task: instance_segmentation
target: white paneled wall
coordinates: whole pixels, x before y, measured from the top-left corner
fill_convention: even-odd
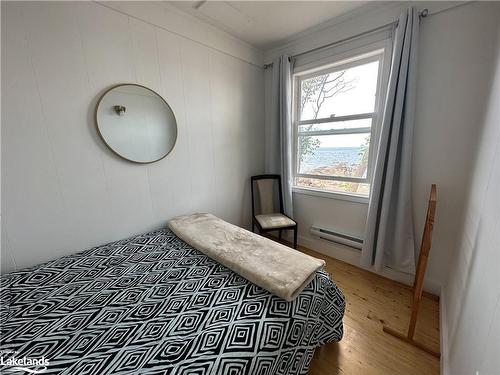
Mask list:
[[[491,93],[484,117],[478,120],[485,124],[475,165],[475,171],[471,180],[463,226],[459,236],[459,245],[453,255],[444,295],[445,299],[447,331],[445,337],[447,344],[443,359],[445,363],[445,374],[455,375],[468,374],[498,374],[500,370],[500,202],[500,28],[499,21],[496,71],[491,82]]]
[[[201,44],[93,2],[42,2],[20,3],[2,3],[2,272],[24,267],[165,225],[168,219],[176,215],[198,211],[210,211],[235,224],[249,225],[249,176],[263,171],[263,71],[258,67]],[[117,157],[98,139],[93,118],[95,105],[100,94],[111,85],[124,82],[140,83],[157,91],[172,107],[178,121],[178,139],[174,150],[165,159],[150,165],[133,164]]]

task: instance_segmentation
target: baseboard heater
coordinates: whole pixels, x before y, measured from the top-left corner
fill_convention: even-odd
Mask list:
[[[354,248],[361,250],[363,243],[363,239],[353,236],[337,232],[330,229],[323,228],[315,225],[313,225],[310,230],[312,234],[321,238],[322,239],[341,244]]]

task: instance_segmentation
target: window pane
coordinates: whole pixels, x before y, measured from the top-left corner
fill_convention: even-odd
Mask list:
[[[300,94],[300,120],[306,120],[356,114],[362,113],[373,112],[375,108],[376,91],[379,61],[375,61],[339,71],[314,77],[301,81]]]
[[[304,174],[310,174],[334,176],[366,178],[367,173],[370,133],[357,134],[310,136],[298,136],[299,149],[298,156],[298,172]]]
[[[371,127],[372,119],[368,118],[369,119],[365,119],[346,121],[333,122],[317,124],[299,125],[299,132],[316,131],[336,130],[343,129],[347,129]]]
[[[341,193],[356,194],[368,197],[370,193],[370,184],[362,183],[358,183],[338,181],[323,180],[311,178],[296,177],[295,186],[300,187],[318,190],[322,190]]]

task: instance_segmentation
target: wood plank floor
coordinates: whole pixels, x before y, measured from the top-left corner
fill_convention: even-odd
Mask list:
[[[334,375],[339,374],[388,375],[392,374],[417,375],[430,375],[439,374],[440,364],[437,358],[391,336],[382,331],[382,323],[386,322],[393,328],[406,332],[410,314],[411,293],[408,287],[404,285],[305,248],[300,248],[301,251],[326,260],[326,269],[343,292],[346,298],[346,309],[344,321],[344,336],[341,342],[328,344],[317,349],[311,364],[310,375]],[[437,299],[423,296],[419,317],[414,338],[439,352],[439,304]]]

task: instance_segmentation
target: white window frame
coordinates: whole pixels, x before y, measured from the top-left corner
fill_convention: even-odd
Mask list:
[[[293,192],[299,193],[346,200],[362,203],[368,203],[369,197],[365,195],[347,192],[336,192],[322,189],[305,187],[295,185],[298,177],[372,184],[374,161],[374,152],[377,148],[382,116],[383,103],[386,95],[390,62],[391,44],[389,40],[383,40],[369,45],[332,56],[316,68],[299,72],[293,74],[293,108],[292,112],[294,157],[293,162]],[[342,116],[300,121],[299,105],[301,82],[306,79],[320,75],[331,73],[367,63],[380,60],[377,82],[375,107],[373,112]],[[372,118],[371,128],[353,128],[315,131],[307,132],[306,135],[326,135],[370,133],[370,139],[367,172],[366,178],[361,178],[338,176],[318,175],[299,173],[299,157],[298,142],[300,133],[298,129],[300,125],[327,123],[361,119]]]

